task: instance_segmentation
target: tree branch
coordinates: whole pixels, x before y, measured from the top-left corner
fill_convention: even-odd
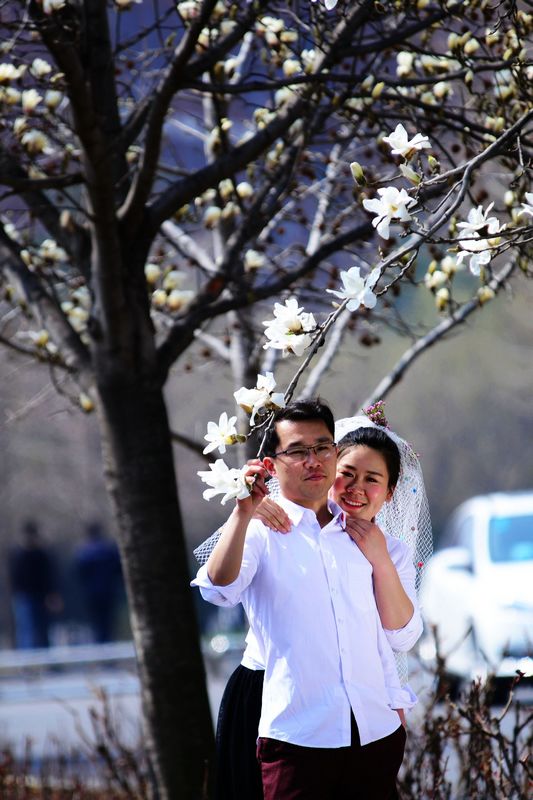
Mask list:
[[[404,353],[390,372],[375,388],[367,398],[360,404],[360,408],[365,408],[380,399],[384,399],[390,392],[402,379],[405,373],[422,354],[452,330],[461,324],[473,313],[481,307],[479,300],[473,299],[464,304],[460,309],[451,316],[437,325],[426,335],[420,339]],[[500,290],[516,268],[516,262],[510,262],[502,268],[501,272],[488,283],[495,293]]]

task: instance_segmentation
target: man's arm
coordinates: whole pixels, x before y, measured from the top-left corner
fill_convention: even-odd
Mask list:
[[[241,569],[246,531],[257,507],[267,492],[264,479],[266,472],[260,461],[250,463],[245,477],[250,481],[251,490],[249,496],[243,500],[237,500],[235,508],[223,527],[221,535],[207,562],[207,571],[210,581],[216,586],[226,586],[234,582],[237,578]]]

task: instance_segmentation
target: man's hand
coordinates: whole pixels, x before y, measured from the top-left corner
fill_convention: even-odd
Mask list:
[[[260,459],[253,459],[247,462],[247,468],[244,474],[245,478],[245,482],[249,485],[250,491],[250,496],[236,502],[240,510],[252,512],[258,508],[268,493],[268,490],[265,481],[268,473]]]

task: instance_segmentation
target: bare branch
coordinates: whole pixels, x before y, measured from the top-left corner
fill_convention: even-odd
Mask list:
[[[304,386],[297,399],[306,399],[316,394],[317,389],[322,379],[330,368],[333,361],[340,348],[352,316],[350,312],[344,310],[335,322],[331,329],[322,353],[314,368],[310,370]]]
[[[469,316],[480,308],[481,304],[476,298],[464,304],[459,310],[433,328],[430,332],[420,339],[403,354],[391,371],[375,388],[367,398],[360,404],[360,408],[365,408],[380,399],[384,399],[401,380],[407,370],[417,358],[451,331],[463,323]],[[496,294],[515,270],[517,266],[515,262],[510,262],[502,268],[500,273],[489,282],[490,287]]]

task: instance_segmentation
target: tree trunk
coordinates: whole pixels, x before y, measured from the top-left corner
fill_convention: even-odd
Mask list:
[[[131,622],[140,672],[147,745],[157,781],[161,800],[203,800],[209,796],[214,750],[213,730],[189,575],[166,408],[159,382],[119,377],[112,378],[99,383],[100,417],[106,478],[118,525],[120,547],[128,596]]]

